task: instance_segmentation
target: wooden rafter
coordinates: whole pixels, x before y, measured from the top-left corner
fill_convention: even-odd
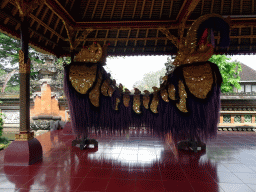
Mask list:
[[[142,18],[145,6],[145,4],[146,0],[143,0],[143,5],[142,6],[140,18]]]
[[[204,0],[202,0],[201,9],[201,16],[203,14],[204,2]]]
[[[214,0],[211,0],[211,8],[210,13],[213,13]]]
[[[187,3],[187,0],[184,0],[180,10],[179,11],[178,16],[177,14],[176,20],[179,20],[181,13],[184,12],[184,8]]]
[[[123,14],[125,9],[126,4],[126,0],[124,0],[124,1],[121,14],[121,20],[123,18]]]
[[[83,20],[85,16],[89,6],[90,2],[90,0],[88,0],[85,10],[83,14],[82,18]]]
[[[72,0],[72,2],[70,6],[70,10],[71,10],[74,4],[75,0]]]
[[[91,18],[92,20],[95,14],[96,10],[99,0],[96,0],[96,4],[95,4],[94,8]]]
[[[254,14],[255,12],[255,0],[252,0],[252,12],[250,13]]]
[[[221,12],[220,12],[222,16],[223,12],[224,0],[221,0]]]
[[[231,16],[233,12],[233,10],[234,0],[231,0]]]
[[[243,0],[240,0],[240,14],[242,14],[243,4]]]
[[[159,29],[157,29],[156,39],[157,38],[155,41],[155,47],[157,46],[158,37],[159,33]],[[154,48],[154,52],[155,50],[156,48]]]
[[[134,18],[137,6],[138,0],[136,0],[133,12],[132,20]]]
[[[115,6],[116,4],[116,0],[115,0],[112,8],[110,19],[114,18],[113,17]]]
[[[171,1],[170,10],[169,15],[169,19],[171,17],[173,5],[173,1]]]
[[[12,11],[12,15],[15,16],[18,12],[18,8],[16,6]]]
[[[47,26],[49,26],[51,22],[54,15],[54,11],[53,13],[52,11],[49,19],[47,23]],[[45,26],[44,33],[45,34],[47,30],[47,29]]]
[[[150,18],[151,18],[154,5],[154,0],[152,0],[151,8],[150,13],[149,19]]]
[[[160,17],[159,18],[163,17],[162,16],[163,7],[164,3],[164,0],[162,0],[160,13]]]
[[[100,19],[102,19],[106,6],[107,1],[105,1],[104,4],[103,9],[101,13]]]
[[[53,29],[52,29],[46,24],[33,15],[31,14],[30,13],[30,17],[37,22],[38,22],[39,27],[41,24],[44,28],[45,26],[45,29],[49,30],[49,31],[57,36],[63,40],[64,40],[64,37],[63,37],[59,34]]]
[[[36,30],[38,30],[40,25],[41,21],[43,21],[46,15],[46,14],[48,11],[49,10],[48,7],[44,10],[44,12],[40,20],[38,19],[38,21],[39,21],[37,25]],[[34,20],[36,20],[37,18],[33,17]]]
[[[41,4],[38,9],[35,15],[35,17],[39,17],[38,16],[44,5],[45,4]],[[34,23],[36,21],[32,19],[32,21],[30,25],[31,28]]]
[[[4,0],[3,2],[2,0],[1,9],[2,9],[6,6],[9,1],[10,0]]]
[[[66,7],[69,1],[70,0],[66,0],[65,4],[65,8]]]

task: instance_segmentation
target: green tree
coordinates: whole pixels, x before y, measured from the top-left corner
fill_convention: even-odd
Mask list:
[[[235,61],[231,62],[228,61],[232,59],[230,58],[229,58],[224,55],[214,55],[208,60],[213,63],[214,63],[218,66],[223,79],[223,82],[221,86],[221,91],[222,93],[233,92],[233,87],[238,88],[236,89],[241,89],[241,87],[239,83],[240,79],[239,73],[242,71],[241,65],[239,62]]]
[[[153,87],[159,87],[160,85],[160,77],[165,76],[166,70],[166,69],[164,66],[162,69],[157,71],[144,74],[142,80],[138,81],[135,82],[133,86],[134,87],[138,88],[142,93],[145,90],[149,90],[147,91],[153,92],[152,86]]]

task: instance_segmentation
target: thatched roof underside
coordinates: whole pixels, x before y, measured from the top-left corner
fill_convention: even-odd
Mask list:
[[[168,55],[177,53],[177,49],[157,27],[163,26],[169,29],[170,33],[177,36],[179,23],[184,15],[188,6],[193,0],[89,0],[47,0],[33,11],[29,16],[29,35],[31,45],[42,51],[54,54],[58,56],[69,55],[70,51],[69,33],[67,31],[69,27],[73,29],[74,35],[77,43],[79,43],[74,50],[76,54],[83,47],[95,41],[99,42],[101,45],[108,44],[108,55],[122,56],[129,55]],[[201,0],[196,7],[188,19],[186,27],[188,29],[194,20],[203,15],[211,13],[216,13],[225,17],[230,15],[231,37],[231,42],[229,47],[225,49],[220,49],[219,45],[219,36],[215,33],[216,49],[216,53],[235,54],[256,54],[256,4],[255,0]],[[16,38],[20,37],[20,20],[19,12],[14,0],[2,0],[0,3],[0,30],[6,34]],[[86,34],[87,29],[91,29],[90,33]]]

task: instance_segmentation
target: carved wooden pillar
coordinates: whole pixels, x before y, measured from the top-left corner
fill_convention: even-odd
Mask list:
[[[252,123],[255,123],[255,115],[252,115]]]
[[[244,115],[241,115],[241,123],[244,123],[245,119]]]
[[[28,21],[28,16],[30,12],[34,9],[40,4],[40,0],[29,1],[17,0],[15,3],[19,9],[21,20],[20,24],[21,38],[21,49],[19,52],[19,62],[20,84],[20,133],[15,135],[15,140],[7,147],[4,158],[4,164],[12,166],[25,166],[33,164],[38,161],[42,159],[42,147],[40,143],[34,136],[34,132],[30,132],[30,60],[28,56],[28,44],[29,40]]]
[[[231,123],[234,123],[234,115],[231,115]]]

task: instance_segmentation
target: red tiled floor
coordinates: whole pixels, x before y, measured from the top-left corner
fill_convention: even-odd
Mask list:
[[[41,142],[43,149],[43,157],[42,161],[26,167],[8,166],[4,166],[4,151],[0,151],[0,191],[19,191],[44,191],[48,192],[57,191],[69,192],[90,191],[156,191],[177,192],[181,191],[190,192],[205,191],[209,192],[246,191],[256,191],[256,184],[255,180],[256,176],[256,143],[256,133],[232,132],[218,132],[217,138],[208,142],[206,151],[200,151],[196,153],[177,150],[173,143],[167,144],[157,138],[153,138],[149,135],[131,134],[129,140],[125,135],[121,136],[93,136],[99,143],[99,149],[86,149],[82,151],[77,147],[71,147],[71,141],[76,138],[71,135],[63,135],[61,130],[57,130],[40,135],[37,139]],[[50,139],[55,137],[55,141]]]

